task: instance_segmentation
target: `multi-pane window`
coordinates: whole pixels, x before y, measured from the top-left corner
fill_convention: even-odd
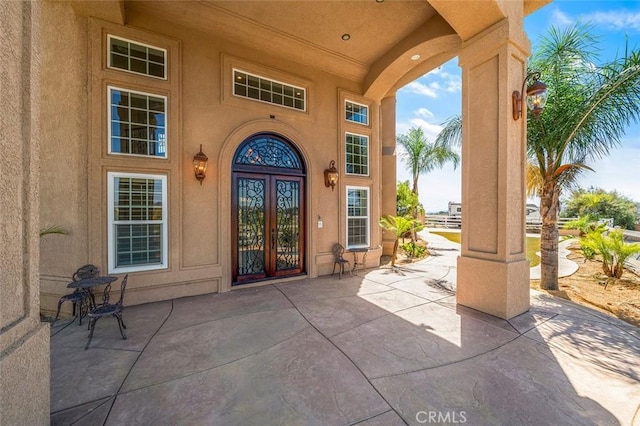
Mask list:
[[[351,248],[360,247],[369,247],[369,188],[359,187],[347,187],[347,247]]]
[[[345,165],[347,174],[368,176],[369,172],[368,168],[369,160],[369,138],[366,136],[348,133],[346,133],[345,138],[346,160]]]
[[[166,115],[167,97],[125,90],[113,87],[108,87],[109,101],[109,153],[116,153],[167,158],[166,146]]]
[[[345,101],[345,120],[361,124],[368,125],[368,108],[367,106],[348,101]]]
[[[131,72],[159,78],[166,79],[166,50],[159,48],[138,43],[124,39],[109,35],[108,38],[108,63],[110,68],[115,68]]]
[[[306,89],[279,82],[238,70],[233,70],[234,87],[233,91],[234,95],[248,98],[277,105],[295,109],[305,111],[306,107]]]
[[[162,175],[131,174],[110,172],[108,176],[108,219],[109,223],[108,234],[109,254],[108,259],[110,272],[126,272],[167,268],[167,177]]]

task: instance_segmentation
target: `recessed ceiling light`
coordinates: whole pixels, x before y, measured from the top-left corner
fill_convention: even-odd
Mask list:
[[[381,3],[385,1],[383,0],[374,0],[378,3]]]
[[[413,61],[415,61],[419,59],[420,59],[421,56],[419,54],[415,54],[413,55],[412,55],[410,59]]]
[[[341,36],[341,37],[343,41],[347,41],[350,40],[351,37],[350,34],[346,33]]]

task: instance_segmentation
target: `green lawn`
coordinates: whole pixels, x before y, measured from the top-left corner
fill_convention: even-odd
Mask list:
[[[540,259],[536,252],[540,251],[540,239],[537,237],[526,237],[526,257],[530,262],[532,267],[539,265]],[[461,243],[461,233],[455,232],[437,231],[439,232],[430,232],[433,234],[440,235],[452,241],[457,243]]]

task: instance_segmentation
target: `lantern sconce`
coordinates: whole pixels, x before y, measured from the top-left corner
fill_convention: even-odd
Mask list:
[[[324,176],[325,186],[327,187],[331,187],[333,192],[336,183],[337,185],[338,179],[338,172],[335,166],[335,162],[333,159],[330,163],[330,167],[329,168],[324,170]]]
[[[533,79],[533,83],[527,87],[526,96],[526,102],[534,117],[537,120],[545,105],[547,100],[547,85],[540,81],[539,80],[541,74],[539,71],[535,71],[528,74],[523,82],[521,92],[514,91],[512,95],[513,109],[513,119],[518,120],[522,115],[524,107],[523,105],[525,101],[523,97],[526,82],[531,78]]]
[[[206,176],[205,172],[206,172],[208,158],[202,151],[202,144],[200,144],[200,151],[194,156],[193,160],[193,164],[196,178],[202,186],[202,182]]]

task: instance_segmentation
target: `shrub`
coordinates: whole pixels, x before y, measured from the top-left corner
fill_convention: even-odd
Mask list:
[[[624,262],[632,255],[640,252],[640,243],[625,243],[622,230],[613,230],[607,233],[596,230],[589,233],[581,240],[581,246],[592,252],[601,256],[603,263],[603,271],[608,277],[619,278],[622,276],[624,269]]]
[[[427,247],[419,245],[415,241],[410,241],[402,245],[401,248],[410,258],[416,258],[423,257],[427,251]]]

